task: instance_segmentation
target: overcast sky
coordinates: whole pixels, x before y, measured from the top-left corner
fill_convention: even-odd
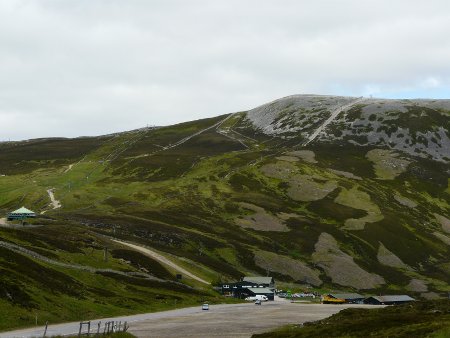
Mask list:
[[[243,0],[144,0],[140,1],[126,0],[0,0],[0,140],[14,140],[48,136],[66,136],[95,135],[138,128],[148,125],[164,125],[248,109],[287,95],[305,93],[410,98],[419,97],[450,98],[450,2],[446,0],[373,0],[310,0],[247,1]]]

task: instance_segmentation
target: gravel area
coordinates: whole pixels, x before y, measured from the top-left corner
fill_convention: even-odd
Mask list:
[[[301,323],[322,319],[336,313],[345,308],[353,307],[368,308],[374,308],[378,306],[362,305],[339,305],[292,303],[285,300],[267,302],[258,307],[252,303],[219,305],[211,305],[209,311],[202,311],[200,306],[161,312],[111,318],[99,319],[91,322],[94,328],[100,319],[102,323],[113,320],[127,322],[130,326],[129,332],[140,338],[194,337],[198,338],[215,337],[227,338],[232,337],[251,337],[252,334],[265,332],[286,324]],[[73,322],[48,326],[47,336],[77,334],[78,332],[79,322]],[[0,338],[27,337],[35,337],[42,336],[44,327],[37,327],[28,329],[0,333]]]
[[[346,307],[354,307],[358,305],[349,305],[343,306],[337,305],[292,303],[284,301],[267,302],[259,306],[252,304],[224,305],[212,306],[209,311],[201,311],[199,307],[195,309],[186,309],[185,313],[181,312],[173,316],[168,315],[163,318],[148,319],[144,321],[131,324],[130,332],[140,338],[194,337],[198,338],[207,337],[219,337],[223,338],[234,337],[247,338],[254,334],[268,331],[287,324],[300,323],[322,319],[338,312]]]

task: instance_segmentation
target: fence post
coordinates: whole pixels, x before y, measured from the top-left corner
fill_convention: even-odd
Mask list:
[[[47,337],[46,336],[47,331],[48,327],[48,321],[46,321],[45,328],[43,336],[43,338]]]
[[[79,330],[78,337],[81,337],[82,326],[82,322],[80,322]]]
[[[127,321],[124,322],[123,332],[126,332],[127,331],[129,327],[127,325]]]
[[[90,335],[90,331],[91,323],[89,320],[87,324],[88,324],[88,338]]]
[[[101,321],[98,322],[97,334],[95,335],[99,336],[100,333]]]

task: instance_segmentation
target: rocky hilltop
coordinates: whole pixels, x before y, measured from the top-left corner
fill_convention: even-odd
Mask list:
[[[450,140],[449,136],[450,124],[449,120],[450,100],[395,100],[309,95],[294,95],[274,101],[249,111],[247,117],[254,127],[267,135],[297,139],[306,139],[338,109],[340,114],[334,117],[327,129],[321,131],[317,138],[318,142],[337,143],[348,143],[360,146],[378,146],[402,151],[414,156],[418,156],[448,163],[450,159]],[[345,111],[340,111],[342,106],[346,107]]]

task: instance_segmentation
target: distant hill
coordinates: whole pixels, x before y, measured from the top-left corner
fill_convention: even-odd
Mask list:
[[[389,293],[407,292],[418,297],[433,298],[450,290],[450,100],[394,100],[308,95],[296,95],[277,100],[251,110],[166,127],[142,129],[107,136],[70,139],[44,139],[0,144],[0,176],[0,207],[4,212],[23,205],[64,224],[66,220],[95,231],[138,242],[181,258],[210,280],[232,280],[247,274],[275,276],[276,280],[311,285],[315,287]],[[47,192],[51,188],[62,208],[53,209]]]

